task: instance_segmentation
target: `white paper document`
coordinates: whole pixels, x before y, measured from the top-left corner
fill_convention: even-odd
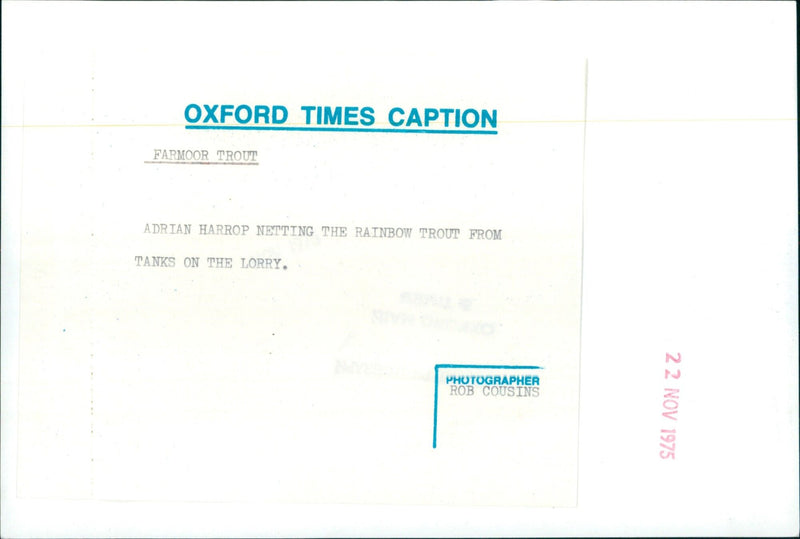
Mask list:
[[[2,523],[4,536],[495,535],[575,535],[790,534],[797,531],[797,144],[794,6],[785,3],[691,4],[112,3],[3,3],[3,188]],[[737,41],[741,27],[753,33],[753,42]]]

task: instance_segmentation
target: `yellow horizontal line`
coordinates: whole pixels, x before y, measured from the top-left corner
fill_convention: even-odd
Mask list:
[[[2,128],[102,128],[125,127],[182,127],[184,124],[25,124],[23,125],[2,125]]]
[[[653,118],[649,119],[597,119],[587,120],[586,123],[672,123],[695,122],[770,122],[797,121],[797,118],[686,118],[676,119],[660,118]],[[5,129],[46,128],[108,128],[131,127],[184,127],[186,124],[27,124],[25,125],[4,125],[0,126]],[[499,124],[524,124],[585,123],[581,118],[573,120],[498,120]],[[279,124],[285,126],[307,126],[307,124],[291,123]],[[376,123],[373,125],[390,125],[387,123]]]
[[[659,122],[670,122],[674,123],[687,122],[750,122],[773,121],[797,121],[797,118],[689,118],[671,119],[667,118],[657,119],[649,118],[651,119],[589,119],[585,123],[636,123]],[[581,123],[585,121],[581,120],[499,120],[498,123]]]

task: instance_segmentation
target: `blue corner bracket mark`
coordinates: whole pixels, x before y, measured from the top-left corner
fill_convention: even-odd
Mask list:
[[[437,364],[434,366],[435,376],[434,405],[433,418],[433,448],[437,448],[437,430],[438,406],[439,369],[492,369],[515,370],[540,370],[544,367],[536,366],[504,365],[488,365],[466,364]]]

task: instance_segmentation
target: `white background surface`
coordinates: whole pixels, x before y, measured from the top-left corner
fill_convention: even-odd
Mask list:
[[[272,505],[253,503],[169,503],[36,500],[16,498],[16,438],[18,295],[22,152],[19,128],[25,96],[53,93],[53,110],[25,111],[25,122],[43,124],[62,107],[86,105],[72,68],[92,61],[74,56],[100,38],[108,46],[99,53],[129,64],[163,51],[163,64],[152,65],[152,79],[127,81],[145,101],[181,92],[163,83],[175,61],[210,70],[199,51],[230,50],[232,66],[263,68],[245,52],[257,33],[242,31],[279,25],[281,5],[124,5],[3,3],[3,187],[2,524],[4,536],[147,535],[525,535],[796,535],[798,530],[796,34],[793,3],[394,5],[317,5],[298,40],[275,54],[287,63],[322,46],[313,37],[336,35],[342,48],[383,38],[387,25],[398,30],[397,48],[424,66],[432,53],[415,45],[416,34],[453,36],[447,25],[463,24],[463,41],[442,40],[441,47],[468,68],[470,55],[480,54],[481,26],[462,22],[482,20],[487,35],[508,35],[509,51],[497,61],[519,66],[585,57],[589,71],[584,192],[584,236],[578,508],[572,509],[473,508],[436,506]],[[677,461],[662,461],[657,455],[665,352],[681,353],[683,360]],[[27,86],[26,60],[48,56],[52,84]],[[401,89],[414,88],[414,61],[397,77]],[[298,72],[300,82],[307,76],[310,99],[319,73]],[[152,118],[117,118],[140,123],[164,121],[156,109]],[[581,120],[561,117],[557,109],[550,115],[518,120]],[[347,79],[340,79],[336,91],[353,95]],[[484,80],[488,102],[499,91]]]

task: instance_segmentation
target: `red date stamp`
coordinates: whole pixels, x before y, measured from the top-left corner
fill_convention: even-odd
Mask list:
[[[667,427],[671,426],[673,428],[662,428],[660,431],[660,450],[659,455],[661,459],[670,460],[675,460],[676,454],[677,427],[680,391],[679,382],[681,375],[680,365],[682,360],[680,352],[674,356],[667,352],[665,361],[667,365],[664,372],[664,377],[667,382],[664,389],[662,405],[662,420]]]

